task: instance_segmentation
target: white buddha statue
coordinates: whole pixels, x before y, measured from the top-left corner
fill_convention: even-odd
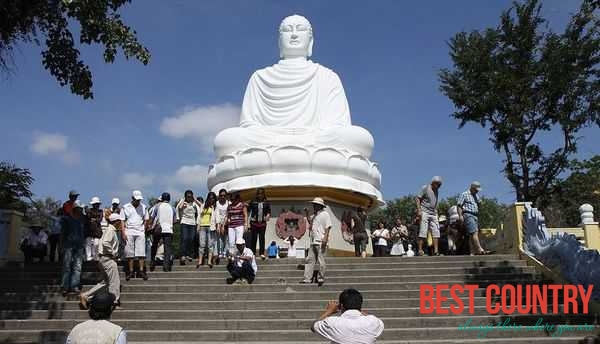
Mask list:
[[[296,15],[284,18],[279,29],[279,44],[281,60],[276,64],[254,72],[249,80],[243,100],[239,126],[221,131],[215,138],[214,147],[217,159],[209,168],[207,183],[210,190],[217,191],[221,188],[228,190],[246,190],[258,187],[320,187],[339,190],[366,196],[373,201],[382,202],[382,196],[380,191],[381,175],[377,164],[369,159],[375,142],[368,130],[352,125],[348,103],[341,81],[333,71],[309,60],[314,42],[312,27],[306,18]]]
[[[274,65],[254,72],[249,80],[243,100],[240,123],[239,127],[225,129],[216,136],[214,143],[217,157],[235,153],[248,148],[293,145],[300,145],[308,147],[330,147],[358,154],[369,160],[374,144],[373,136],[366,130],[351,124],[349,107],[341,81],[335,72],[308,59],[312,54],[314,39],[312,27],[307,19],[298,15],[292,15],[282,20],[279,30],[280,61]]]

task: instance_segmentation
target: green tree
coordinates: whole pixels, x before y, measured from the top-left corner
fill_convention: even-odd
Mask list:
[[[32,201],[29,205],[26,213],[28,221],[37,221],[41,222],[43,226],[47,228],[50,222],[50,217],[55,216],[57,212],[62,206],[61,202],[50,197],[46,197],[45,199],[36,199]]]
[[[411,195],[407,195],[393,200],[388,200],[383,208],[377,210],[368,215],[369,221],[371,224],[371,228],[375,228],[377,222],[382,221],[388,226],[391,227],[397,217],[400,217],[404,223],[412,223],[416,210],[415,196]]]
[[[575,160],[571,163],[571,169],[572,173],[566,178],[555,183],[552,193],[542,199],[542,208],[548,225],[552,227],[573,227],[580,223],[580,214],[578,209],[582,204],[589,203],[594,207],[595,212],[600,211],[600,155],[596,155],[590,159],[581,161]]]
[[[600,125],[600,84],[598,64],[600,58],[599,21],[595,15],[599,3],[585,0],[562,33],[555,33],[547,29],[546,20],[540,16],[541,7],[538,0],[529,0],[521,3],[515,2],[511,8],[502,13],[499,26],[480,31],[460,32],[450,39],[449,45],[453,68],[440,70],[441,91],[454,103],[456,110],[452,116],[458,120],[460,129],[468,123],[476,123],[489,130],[491,142],[496,151],[503,153],[505,165],[503,171],[515,190],[517,201],[536,201],[551,189],[551,185],[568,166],[570,156],[576,152],[579,130],[586,126]],[[551,142],[558,142],[557,146],[541,145],[539,140],[544,134],[556,138]]]
[[[76,35],[81,45],[99,44],[104,48],[103,56],[106,63],[114,62],[118,49],[122,50],[126,59],[135,58],[145,64],[149,62],[150,52],[137,41],[136,32],[123,23],[118,10],[130,0],[3,0],[0,3],[0,71],[9,72],[13,63],[12,53],[18,42],[33,42],[44,47],[42,54],[42,64],[57,80],[61,86],[69,85],[71,92],[81,96],[85,99],[93,98],[92,85],[92,75],[90,69],[80,58],[72,30],[76,23],[80,30]]]
[[[25,168],[20,168],[9,162],[0,162],[0,209],[12,209],[19,210],[24,212],[27,207],[25,200],[31,200],[33,194],[30,190],[31,185],[34,180],[29,170]]]

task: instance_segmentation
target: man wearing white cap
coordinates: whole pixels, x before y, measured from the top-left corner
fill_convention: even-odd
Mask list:
[[[126,275],[127,282],[133,277],[134,267],[134,260],[138,260],[138,266],[140,275],[144,280],[148,279],[147,275],[144,270],[144,262],[146,253],[145,230],[148,224],[149,216],[146,205],[142,203],[143,196],[140,190],[134,190],[132,193],[132,200],[123,207],[124,226],[122,236],[126,240],[125,255],[128,260],[128,271]]]
[[[477,194],[481,189],[481,184],[477,181],[473,181],[468,189],[459,196],[457,204],[459,219],[463,224],[470,239],[470,250],[471,254],[481,255],[484,254],[488,254],[491,252],[482,248],[478,236],[478,212],[481,201]]]
[[[99,197],[96,196],[91,198],[90,205],[93,207],[88,211],[86,225],[86,244],[85,248],[86,252],[86,261],[97,260],[98,245],[99,239],[102,235],[102,229],[101,224],[104,217],[103,210],[99,207],[101,206],[101,202]]]
[[[118,214],[121,218],[122,221],[118,223],[115,227],[115,232],[116,230],[117,237],[119,244],[119,249],[117,255],[117,260],[120,260],[124,258],[124,249],[125,239],[123,238],[122,231],[123,222],[124,218],[122,210],[120,206],[120,198],[113,198],[111,201],[111,207],[104,210],[104,215],[105,221],[108,221],[111,214]]]
[[[418,238],[418,255],[420,256],[424,255],[423,246],[423,241],[426,240],[428,231],[430,231],[433,239],[434,251],[434,255],[439,255],[439,242],[440,234],[437,209],[438,203],[438,197],[439,189],[442,184],[442,178],[439,176],[434,176],[429,185],[424,185],[416,198],[417,210],[417,215],[420,219],[419,233]]]
[[[114,213],[109,216],[108,222],[108,226],[104,227],[102,236],[99,242],[98,251],[99,259],[98,264],[103,276],[103,280],[86,292],[80,294],[80,302],[83,308],[87,308],[88,301],[92,299],[101,289],[108,289],[108,292],[114,296],[115,304],[119,304],[120,296],[120,280],[118,268],[116,261],[116,257],[118,253],[118,240],[115,227],[120,226],[121,218],[120,214]]]
[[[312,217],[308,216],[308,211],[305,207],[306,216],[309,222],[309,235],[311,243],[308,253],[308,260],[305,265],[304,278],[300,283],[310,283],[313,275],[315,264],[317,261],[319,263],[318,284],[322,285],[324,281],[326,264],[325,259],[325,255],[330,232],[332,225],[330,215],[325,210],[325,204],[322,198],[316,197],[312,201],[314,213]]]
[[[227,266],[227,269],[232,276],[226,280],[227,284],[232,284],[238,279],[245,283],[251,284],[255,279],[257,271],[257,265],[255,256],[251,249],[245,247],[245,240],[241,237],[236,240],[237,253],[234,255],[229,257],[229,262]]]

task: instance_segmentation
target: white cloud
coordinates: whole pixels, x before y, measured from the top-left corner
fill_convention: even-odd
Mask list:
[[[172,183],[180,186],[196,188],[202,187],[202,188],[206,187],[208,167],[203,165],[184,165],[179,168],[175,173],[171,179]]]
[[[240,107],[228,103],[224,104],[211,106],[187,107],[181,112],[173,116],[163,119],[160,128],[161,133],[167,136],[175,138],[191,138],[201,140],[204,151],[211,151],[213,140],[217,133],[224,129],[238,125],[240,114]]]
[[[57,156],[64,164],[71,165],[77,164],[80,160],[80,156],[79,152],[69,147],[68,141],[68,137],[64,135],[56,133],[34,132],[33,139],[30,149],[33,153],[44,156]]]
[[[120,181],[122,185],[129,190],[139,189],[143,189],[152,185],[155,180],[155,176],[151,174],[145,174],[134,172],[130,172],[122,174]]]

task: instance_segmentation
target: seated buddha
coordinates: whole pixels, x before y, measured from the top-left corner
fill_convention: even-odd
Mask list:
[[[308,59],[312,56],[314,40],[312,26],[306,18],[298,15],[292,15],[283,20],[279,28],[279,38],[280,60],[277,64],[254,72],[250,78],[245,93],[241,111],[240,126],[223,130],[215,138],[214,147],[217,157],[235,153],[253,147],[283,146],[292,144],[310,147],[330,147],[358,154],[369,159],[375,142],[367,130],[351,124],[350,112],[343,86],[337,74],[331,70]]]
[[[217,161],[209,167],[207,183],[210,190],[246,190],[257,187],[322,187],[366,195],[371,199],[383,202],[380,190],[381,176],[377,164],[369,160],[374,146],[374,139],[367,130],[351,124],[350,111],[342,83],[335,72],[310,60],[314,41],[312,26],[305,17],[294,15],[284,19],[279,26],[279,39],[280,61],[274,65],[254,72],[248,83],[243,100],[239,126],[223,130],[215,137],[214,146]]]

